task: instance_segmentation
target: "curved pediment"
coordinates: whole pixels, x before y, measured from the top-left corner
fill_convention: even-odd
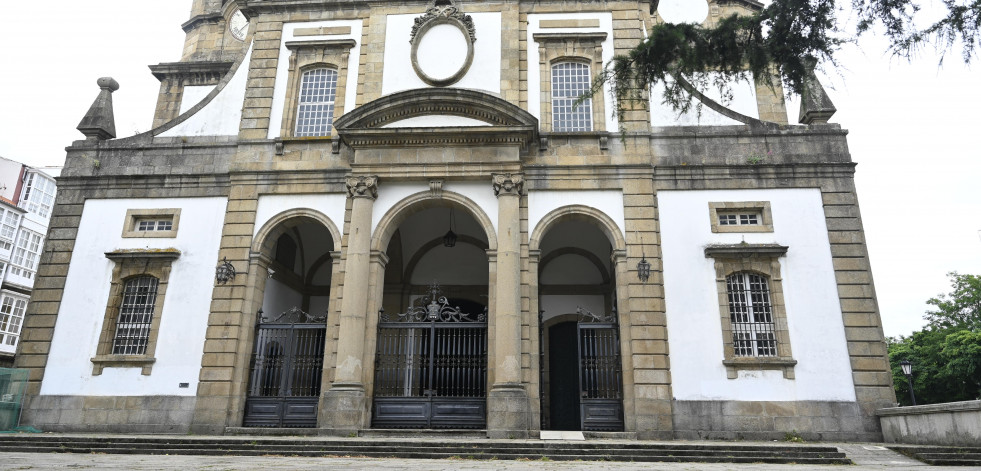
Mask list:
[[[515,105],[495,96],[475,90],[439,88],[428,88],[404,91],[383,97],[361,106],[337,119],[334,127],[347,145],[356,148],[439,145],[444,146],[523,145],[534,139],[538,129],[538,121],[533,115]]]
[[[383,97],[361,106],[337,119],[335,126],[339,132],[348,129],[371,129],[380,128],[412,118],[432,116],[460,117],[485,123],[490,126],[522,127],[531,126],[537,129],[538,124],[537,119],[526,111],[500,98],[478,91],[464,89],[426,88],[405,91]]]

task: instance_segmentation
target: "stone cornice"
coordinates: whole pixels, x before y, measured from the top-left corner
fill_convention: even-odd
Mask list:
[[[160,81],[170,78],[177,78],[185,82],[200,83],[207,83],[216,84],[223,76],[229,72],[234,63],[230,61],[196,61],[192,62],[185,62],[163,63],[149,66],[152,74]]]
[[[132,259],[160,259],[173,261],[180,257],[181,253],[178,249],[170,248],[166,249],[121,249],[110,252],[106,252],[105,256],[111,260]]]
[[[219,13],[206,13],[204,14],[196,15],[181,25],[182,30],[186,33],[190,32],[194,29],[203,24],[217,24],[224,20],[224,17]]]
[[[782,246],[778,244],[755,244],[741,243],[739,244],[730,244],[710,245],[705,247],[704,251],[706,258],[774,258],[784,256],[788,250],[788,246]]]
[[[402,147],[457,146],[512,145],[522,146],[532,140],[535,129],[528,126],[519,127],[456,127],[434,128],[392,128],[348,130],[341,134],[345,143],[353,148]]]
[[[606,32],[556,32],[554,33],[533,33],[533,39],[537,42],[544,42],[559,41],[564,42],[568,41],[593,42],[600,43],[606,40],[608,36]]]
[[[358,43],[353,39],[329,39],[327,40],[312,40],[306,41],[302,40],[290,41],[284,43],[288,50],[295,51],[302,48],[319,49],[351,49]]]

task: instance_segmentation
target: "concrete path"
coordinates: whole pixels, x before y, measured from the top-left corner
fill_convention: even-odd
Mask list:
[[[0,470],[101,470],[178,471],[201,470],[206,471],[257,470],[376,470],[383,471],[406,470],[410,471],[507,470],[525,470],[529,469],[552,471],[578,470],[613,471],[653,470],[713,471],[734,470],[757,470],[768,471],[814,469],[843,470],[909,470],[922,471],[945,470],[964,470],[964,467],[931,467],[875,444],[826,444],[840,447],[858,466],[841,466],[685,463],[636,463],[529,461],[482,461],[459,459],[431,460],[377,459],[340,457],[336,458],[278,457],[245,457],[177,456],[35,453],[0,453]]]

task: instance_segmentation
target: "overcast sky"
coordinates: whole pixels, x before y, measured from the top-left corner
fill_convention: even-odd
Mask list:
[[[883,323],[887,335],[907,334],[922,326],[926,299],[948,290],[947,271],[981,274],[981,153],[979,149],[981,96],[981,60],[971,69],[961,64],[955,51],[940,69],[935,54],[923,54],[911,64],[884,55],[885,43],[869,35],[841,55],[842,70],[832,71],[825,81],[838,112],[831,120],[850,130],[848,141],[853,160],[858,163],[856,179]],[[146,65],[179,60],[184,35],[179,25],[189,18],[191,0],[59,0],[43,2],[6,1],[0,27],[0,156],[38,166],[63,164],[66,146],[83,136],[74,129],[98,94],[97,78],[112,75],[122,86],[113,96],[118,137],[149,130],[159,85]],[[794,122],[797,109],[789,111]]]

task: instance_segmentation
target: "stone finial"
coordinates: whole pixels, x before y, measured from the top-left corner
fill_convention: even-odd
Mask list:
[[[804,93],[801,100],[799,115],[799,123],[808,125],[813,124],[820,124],[827,123],[837,110],[836,109],[814,72],[816,65],[816,60],[811,60],[807,65],[807,76]]]
[[[80,132],[85,135],[88,141],[114,139],[116,136],[112,98],[112,93],[119,89],[119,83],[110,77],[98,78],[97,83],[101,90],[99,94],[77,127]]]

